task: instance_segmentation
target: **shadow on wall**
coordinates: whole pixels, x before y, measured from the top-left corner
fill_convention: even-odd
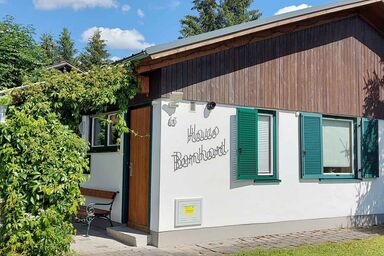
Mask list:
[[[384,214],[384,137],[384,131],[379,129],[379,178],[369,179],[356,185],[357,193],[356,199],[357,201],[357,206],[355,212],[350,215],[356,216],[351,219],[351,224],[355,226],[362,226],[379,224],[384,222],[384,216],[377,216],[379,215],[372,216],[372,214]],[[380,119],[384,119],[384,78],[375,71],[370,75],[368,74],[365,80],[365,85],[364,90],[366,95],[364,100],[363,111],[363,115],[367,117],[374,117]],[[380,63],[381,67],[384,63],[382,62]]]
[[[384,99],[382,95],[384,87],[384,77],[379,76],[375,70],[370,77],[369,74],[364,82],[365,84],[364,90],[366,95],[364,100],[363,111],[364,116],[370,116],[382,119],[384,119]],[[379,65],[383,65],[382,61]]]
[[[356,213],[352,213],[351,222],[352,226],[361,226],[376,225],[384,222],[384,217],[376,214],[384,214],[384,181],[382,177],[380,178],[362,182],[356,185],[357,193],[356,197],[357,205],[355,212]],[[383,150],[381,150],[381,157],[384,156]],[[384,166],[380,166],[381,170]]]

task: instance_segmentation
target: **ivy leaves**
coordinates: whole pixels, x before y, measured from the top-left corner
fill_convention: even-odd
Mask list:
[[[59,255],[63,252],[68,251],[72,235],[74,231],[68,219],[76,210],[81,202],[79,185],[84,179],[82,173],[88,166],[86,157],[88,144],[67,127],[61,123],[57,115],[48,108],[49,102],[40,102],[36,104],[29,103],[19,106],[10,106],[7,122],[1,126],[0,148],[0,196],[3,200],[1,204],[1,210],[3,217],[3,225],[0,231],[1,238],[0,244],[4,254],[16,253],[32,255]]]
[[[100,67],[93,66],[89,71],[84,73],[73,71],[69,73],[62,73],[55,70],[37,72],[37,74],[27,78],[27,84],[33,84],[26,90],[12,92],[25,101],[32,97],[38,101],[45,100],[49,102],[52,112],[57,113],[59,118],[62,123],[68,125],[72,130],[77,131],[82,115],[104,113],[111,107],[119,110],[119,119],[124,121],[123,114],[127,112],[129,102],[133,99],[137,92],[139,87],[137,79],[133,72],[134,65],[129,63],[118,65],[108,65]],[[120,134],[128,131],[125,122],[120,122],[115,125]]]
[[[128,63],[123,65],[99,67],[94,67],[87,73],[61,73],[55,70],[36,70],[27,78],[30,85],[22,89],[11,90],[8,97],[0,97],[0,103],[7,104],[13,99],[13,105],[9,106],[6,123],[0,125],[0,196],[3,200],[0,204],[3,224],[0,228],[0,254],[51,255],[62,255],[69,251],[74,230],[69,217],[76,212],[82,202],[79,186],[84,180],[83,171],[88,169],[87,151],[89,144],[78,135],[78,126],[83,114],[97,114],[101,116],[111,107],[119,109],[119,121],[113,124],[120,134],[129,131],[122,115],[127,111],[129,102],[135,95],[138,89],[138,83],[133,73],[133,66]]]

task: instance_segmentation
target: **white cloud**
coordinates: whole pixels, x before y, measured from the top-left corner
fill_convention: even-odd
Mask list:
[[[285,13],[299,10],[311,7],[311,6],[306,4],[302,4],[300,5],[296,5],[298,6],[294,5],[285,7],[278,10],[275,14],[276,15],[282,14]]]
[[[170,4],[170,8],[174,9],[180,6],[181,5],[181,1],[179,0],[171,0]]]
[[[145,15],[142,9],[138,8],[140,9],[137,9],[137,15],[141,18],[143,18]]]
[[[121,9],[123,12],[127,12],[131,10],[131,6],[127,4],[123,4],[125,5],[122,5]]]
[[[112,57],[109,58],[109,59],[114,62],[122,59],[122,57],[114,56]]]
[[[77,10],[87,8],[93,8],[97,7],[108,8],[116,8],[117,4],[115,0],[33,0],[33,5],[34,3],[35,8],[42,10],[52,10],[64,8],[71,8],[75,10]]]
[[[88,29],[82,33],[82,42],[88,42],[89,38],[93,35],[95,31],[99,29],[101,33],[101,38],[106,41],[107,46],[113,49],[141,50],[142,50],[153,45],[145,41],[144,36],[138,31],[134,29],[130,30],[125,30],[118,28],[93,27],[92,27]]]
[[[159,10],[174,10],[179,7],[182,3],[182,1],[180,0],[167,0],[169,1],[164,1],[160,2],[163,4],[156,3],[156,4],[153,3],[148,5],[148,6],[150,9]]]

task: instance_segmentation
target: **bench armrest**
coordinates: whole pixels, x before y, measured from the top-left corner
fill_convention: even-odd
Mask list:
[[[86,207],[86,211],[88,216],[94,216],[95,210],[95,203],[89,203]]]

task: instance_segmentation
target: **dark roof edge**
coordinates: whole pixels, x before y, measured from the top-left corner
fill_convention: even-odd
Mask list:
[[[113,64],[119,64],[123,62],[130,61],[139,61],[149,56],[149,54],[145,51],[147,50],[144,50],[138,53],[134,54],[133,54],[130,56],[119,60],[114,62]]]
[[[267,18],[249,22],[236,25],[217,30],[186,38],[177,40],[172,42],[155,46],[150,47],[145,50],[146,54],[146,57],[150,55],[156,54],[181,47],[191,45],[197,43],[202,42],[213,39],[254,28],[289,19],[322,11],[339,7],[365,2],[371,0],[345,0],[332,3],[303,9],[287,13],[272,16]]]

